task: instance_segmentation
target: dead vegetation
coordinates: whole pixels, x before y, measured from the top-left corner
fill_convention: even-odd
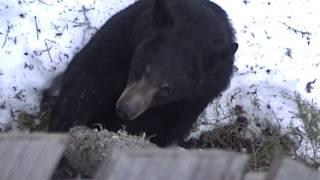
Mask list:
[[[298,157],[302,160],[307,164],[312,167],[319,168],[320,166],[320,159],[319,155],[320,153],[320,110],[315,102],[305,101],[307,100],[302,99],[300,95],[296,94],[294,98],[298,108],[298,112],[297,112],[296,116],[302,120],[303,126],[303,130],[301,130],[293,129],[293,133],[295,133],[296,137],[306,137],[301,140],[299,145],[302,146],[306,144],[309,144],[304,150],[305,153],[299,153],[302,154]]]
[[[297,106],[297,112],[293,114],[296,119],[300,119],[304,127],[295,127],[290,124],[285,133],[280,125],[272,125],[271,123],[266,127],[262,127],[258,124],[259,120],[257,117],[250,116],[245,112],[241,106],[230,107],[231,110],[226,115],[226,117],[231,118],[230,123],[225,125],[206,124],[213,127],[212,129],[201,134],[198,139],[191,139],[182,145],[187,148],[218,148],[240,152],[244,152],[250,154],[251,158],[248,170],[253,171],[265,171],[269,169],[272,161],[280,156],[287,156],[304,163],[310,167],[319,168],[320,164],[320,110],[314,102],[310,102],[301,98],[300,94],[296,94],[293,96],[288,96],[287,94],[283,94],[284,98],[289,98],[294,101]],[[280,120],[277,119],[265,119],[264,121],[276,122]],[[252,122],[256,122],[255,127],[259,129],[258,134],[256,129],[252,128]],[[255,106],[260,106],[255,102],[251,102]]]
[[[235,123],[220,127],[217,127],[200,135],[199,140],[192,139],[185,143],[185,147],[190,148],[201,148],[199,149],[218,148],[234,151],[247,153],[251,156],[249,165],[248,170],[253,171],[264,171],[268,170],[274,157],[281,155],[293,155],[294,147],[295,147],[292,141],[287,137],[280,134],[279,130],[275,128],[269,129],[265,129],[260,136],[248,136],[250,133],[246,122],[240,121],[235,122]]]
[[[235,106],[230,117],[236,118],[232,123],[221,126],[216,125],[212,130],[203,133],[196,139],[191,139],[180,145],[187,149],[204,149],[217,148],[234,151],[247,153],[251,156],[248,171],[267,171],[270,167],[271,163],[274,158],[284,155],[305,163],[310,167],[319,168],[320,136],[320,111],[315,103],[304,100],[297,94],[293,97],[286,97],[293,99],[297,103],[298,110],[295,116],[302,120],[304,130],[293,128],[289,129],[286,134],[282,134],[279,126],[268,126],[268,128],[261,129],[260,133],[254,132],[250,127],[250,119],[246,115],[241,106]],[[90,177],[95,171],[95,165],[99,164],[106,154],[112,147],[129,148],[145,148],[156,147],[150,143],[142,136],[130,136],[124,131],[115,133],[104,130],[100,131],[86,128],[75,128],[70,133],[71,139],[67,150],[54,176],[60,178],[74,177],[79,174]],[[27,128],[31,131],[47,131],[48,119],[51,107],[55,100],[50,98],[42,104],[42,113],[37,117],[26,115],[21,115],[19,121],[22,127]],[[302,146],[307,148],[303,154],[301,149]],[[305,146],[308,142],[309,146]]]
[[[98,130],[86,128],[87,127],[76,127],[71,129],[69,133],[69,139],[65,153],[63,158],[53,178],[69,178],[74,176],[79,175],[86,177],[92,177],[95,175],[98,168],[104,159],[108,157],[111,153],[112,149],[132,149],[130,150],[157,148],[154,144],[150,143],[144,136],[133,136],[129,135],[124,131],[112,132],[105,130],[98,131]]]

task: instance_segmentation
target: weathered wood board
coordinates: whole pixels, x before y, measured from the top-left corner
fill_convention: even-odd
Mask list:
[[[280,159],[273,163],[268,173],[257,173],[245,172],[248,160],[248,156],[244,154],[236,153],[213,149],[209,150],[193,150],[171,149],[152,149],[136,150],[129,149],[114,149],[108,157],[101,165],[97,174],[94,180],[208,180],[288,180],[320,180],[320,172],[307,167],[304,165],[289,158]],[[0,180],[49,180],[51,177],[64,151],[68,139],[68,135],[36,133],[35,134],[25,133],[8,133],[6,134],[0,134]]]
[[[244,176],[243,180],[265,180],[265,173],[248,173]]]
[[[56,167],[63,153],[67,139],[67,135],[36,133],[38,134],[20,133],[10,133],[6,134],[0,134],[0,180],[47,180],[51,178],[52,174]]]
[[[271,167],[270,171],[267,175],[266,180],[316,180],[320,180],[320,172],[313,170],[298,162],[288,158],[284,158],[286,159],[279,160],[274,163]]]
[[[169,150],[161,150],[156,150],[139,151],[121,150],[114,150],[111,155],[102,165],[97,173],[96,180],[206,180],[204,179],[213,180],[217,179],[232,180],[239,180],[243,177],[243,173],[248,159],[247,155],[223,151],[218,150],[210,151],[202,150],[204,151],[188,151],[175,149]]]

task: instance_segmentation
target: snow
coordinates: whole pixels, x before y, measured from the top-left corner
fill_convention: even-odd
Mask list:
[[[101,25],[112,15],[134,1],[120,1],[116,0],[105,3],[105,1],[60,1],[6,1],[0,0],[0,44],[1,48],[0,55],[1,59],[0,74],[0,124],[4,129],[11,122],[16,119],[20,112],[35,113],[39,113],[39,105],[42,90],[48,87],[53,77],[62,72],[75,53],[80,50]]]
[[[234,106],[239,105],[251,116],[261,120],[277,119],[272,123],[282,127],[285,134],[287,128],[292,126],[302,128],[301,120],[296,117],[297,106],[291,98],[295,92],[301,93],[302,97],[319,105],[320,99],[320,33],[320,24],[318,20],[320,13],[318,9],[320,2],[316,0],[285,0],[279,1],[275,0],[263,1],[238,0],[232,2],[221,0],[214,1],[223,7],[228,13],[233,23],[237,33],[237,41],[240,45],[236,55],[236,72],[228,90],[207,109],[207,120],[219,123],[225,123],[230,122],[225,114]],[[28,0],[10,1],[0,0],[0,128],[10,127],[12,122],[16,119],[19,113],[24,112],[35,114],[39,113],[39,103],[41,99],[41,92],[50,85],[51,80],[58,74],[62,72],[70,61],[75,53],[81,49],[94,33],[110,16],[134,2],[134,0],[88,0],[84,1],[78,0],[74,1],[60,0],[53,1],[45,0]],[[260,123],[265,124],[270,123],[262,120]],[[251,102],[258,102],[258,107]]]

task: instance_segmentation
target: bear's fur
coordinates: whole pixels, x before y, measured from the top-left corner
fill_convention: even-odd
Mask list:
[[[110,130],[115,131],[123,127],[130,133],[135,134],[145,132],[151,141],[161,146],[165,146],[181,141],[190,130],[193,124],[204,109],[220,92],[227,88],[233,72],[234,54],[239,46],[235,42],[233,29],[225,12],[217,5],[207,0],[140,0],[110,18],[83,49],[75,56],[63,75],[61,85],[60,93],[51,115],[49,126],[49,131],[66,131],[76,125],[91,125],[98,123]]]

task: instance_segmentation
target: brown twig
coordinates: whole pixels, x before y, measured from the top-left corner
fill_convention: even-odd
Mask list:
[[[7,24],[7,29],[4,42],[3,43],[2,47],[3,49],[8,39],[8,36],[10,32],[13,27],[13,25],[9,25],[9,22],[7,22],[8,26]]]
[[[39,34],[40,30],[38,26],[37,20],[37,16],[34,16],[34,17],[36,28],[37,40],[39,40]]]
[[[312,35],[312,33],[305,31],[299,30],[295,28],[294,28],[291,26],[290,26],[284,22],[278,21],[285,26],[290,30],[291,30],[295,33],[298,34],[298,33],[302,35],[303,38],[305,35],[308,36]]]
[[[47,3],[42,0],[38,0],[40,1],[38,2],[49,6],[50,4]]]
[[[86,14],[86,12],[91,11],[89,10],[93,10],[93,8],[89,9],[84,6],[82,6],[82,9],[77,12],[83,12],[84,18],[85,16],[85,21],[88,22],[89,20],[89,19]]]
[[[59,30],[61,29],[61,26],[59,25],[57,25],[53,23],[51,23],[56,31],[57,31],[55,37],[61,37],[63,35],[64,31],[64,30],[68,29],[68,24],[64,25],[62,29],[63,30]]]
[[[54,62],[53,61],[50,51],[51,47],[49,49],[47,42],[47,41],[51,41],[47,39],[45,39],[44,42],[45,42],[46,50],[44,51],[47,51],[49,56],[50,62]]]

